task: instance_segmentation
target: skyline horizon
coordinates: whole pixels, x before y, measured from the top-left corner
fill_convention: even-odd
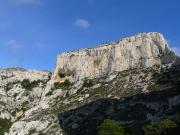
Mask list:
[[[168,44],[169,49],[170,49],[178,56],[180,56],[180,54],[175,51],[177,50],[174,50],[168,42],[166,38],[167,37],[164,37],[164,34],[160,32],[137,32],[139,33],[135,33],[135,34],[124,37],[122,37],[115,41],[112,41],[101,43],[97,45],[93,45],[92,47],[88,48],[78,48],[74,50],[65,51],[57,54],[56,58],[54,59],[56,60],[54,64],[54,68],[52,70],[44,69],[37,69],[41,71],[46,71],[53,72],[56,65],[57,59],[58,56],[64,53],[76,52],[86,49],[92,49],[97,48],[102,46],[106,46],[106,43],[111,43],[120,41],[127,38],[136,36],[140,34],[149,33],[157,33],[161,34],[164,38]],[[27,70],[37,70],[36,68],[32,69],[28,69],[23,67],[15,66],[11,66],[13,67],[5,67],[1,68],[0,66],[0,69],[16,68]]]
[[[179,39],[180,31],[179,27],[180,21],[180,0],[138,0],[134,1],[128,0],[79,0],[75,1],[71,0],[54,0],[53,2],[49,0],[0,0],[0,50],[0,67],[22,67],[26,69],[53,70],[56,62],[57,55],[64,52],[85,48],[92,48],[105,42],[112,42],[138,33],[149,32],[157,32],[162,33],[172,49],[176,51],[177,54],[180,54],[180,37]]]

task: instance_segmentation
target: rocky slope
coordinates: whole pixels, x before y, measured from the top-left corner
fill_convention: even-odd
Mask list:
[[[60,125],[68,134],[73,135],[95,135],[97,132],[97,126],[101,124],[105,118],[112,119],[119,122],[121,125],[125,125],[130,128],[134,135],[141,135],[141,128],[145,125],[152,122],[156,122],[166,118],[170,119],[175,120],[176,116],[180,111],[180,65],[172,68],[164,66],[154,66],[149,68],[137,69],[125,71],[115,74],[113,74],[113,78],[109,77],[104,77],[93,79],[91,87],[84,87],[76,92],[78,93],[68,98],[69,103],[66,109],[73,108],[69,111],[66,111],[59,114]]]
[[[51,75],[50,72],[42,71],[27,71],[23,69],[17,68],[10,68],[8,69],[0,69],[0,118],[6,119],[10,119],[12,121],[10,122],[15,122],[23,117],[24,113],[35,106],[40,102],[42,95],[47,83],[49,80]]]
[[[62,135],[66,134],[71,135],[91,135],[96,134],[96,128],[104,119],[109,118],[113,119],[127,126],[132,129],[133,134],[139,135],[141,127],[146,123],[159,121],[160,119],[167,118],[174,119],[177,113],[180,112],[180,92],[179,88],[180,80],[180,74],[179,57],[172,51],[168,47],[167,43],[161,34],[157,33],[142,33],[132,37],[123,39],[116,43],[102,46],[92,49],[83,49],[79,51],[64,53],[58,57],[55,71],[52,73],[45,71],[29,71],[17,68],[5,69],[0,69],[0,134],[11,135]]]

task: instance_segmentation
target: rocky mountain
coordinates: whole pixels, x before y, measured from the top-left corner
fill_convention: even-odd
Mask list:
[[[89,77],[95,77],[100,76],[104,74],[122,71],[134,68],[150,67],[154,65],[167,64],[176,61],[175,53],[168,48],[168,45],[162,34],[158,33],[141,33],[134,36],[122,39],[122,40],[112,43],[106,43],[98,47],[90,49],[83,49],[76,51],[65,53],[58,56],[56,66],[54,78],[58,80],[62,80],[66,77],[71,77],[75,79]],[[57,76],[59,72],[62,76]]]
[[[180,67],[179,62],[180,58],[169,48],[167,43],[161,33],[141,33],[134,36],[123,39],[117,42],[110,43],[106,43],[95,48],[87,49],[83,49],[76,51],[64,53],[58,56],[57,60],[56,67],[53,73],[46,71],[27,70],[19,68],[0,69],[0,135],[85,135],[96,135],[98,126],[106,119],[112,119],[129,128],[134,135],[138,135],[142,134],[142,127],[147,124],[157,122],[163,119],[175,120],[176,116],[180,111]]]

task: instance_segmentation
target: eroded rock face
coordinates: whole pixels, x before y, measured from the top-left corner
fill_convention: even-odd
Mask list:
[[[104,74],[111,73],[117,71],[122,71],[134,68],[139,68],[150,67],[157,64],[164,64],[173,63],[177,58],[174,52],[171,51],[168,47],[168,45],[162,34],[158,33],[141,33],[131,37],[125,38],[115,43],[111,43],[100,46],[96,48],[88,49],[82,49],[82,50],[64,53],[58,56],[57,61],[56,68],[53,77],[54,80],[62,81],[64,78],[71,77],[77,80],[78,78],[93,77],[99,76]]]

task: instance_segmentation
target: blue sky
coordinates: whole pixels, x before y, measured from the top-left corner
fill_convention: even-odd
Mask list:
[[[172,48],[180,54],[180,0],[0,0],[0,67],[10,67],[14,66],[23,67],[27,69],[34,69],[53,70],[56,60],[57,54],[66,51],[75,50],[79,48],[92,47],[107,41],[115,41],[121,38],[141,32],[159,32],[163,33]]]

